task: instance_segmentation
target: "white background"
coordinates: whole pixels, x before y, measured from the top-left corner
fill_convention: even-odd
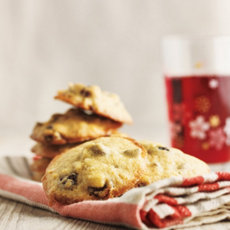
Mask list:
[[[65,111],[69,106],[53,99],[57,90],[66,88],[69,82],[76,82],[99,85],[102,89],[119,94],[134,119],[134,125],[124,127],[123,131],[136,138],[144,138],[167,142],[167,118],[163,76],[161,64],[160,43],[163,36],[169,34],[230,34],[230,1],[226,0],[80,0],[62,0],[0,0],[0,111],[0,152],[7,153],[11,151],[29,151],[29,136],[36,121],[46,121],[53,113]]]

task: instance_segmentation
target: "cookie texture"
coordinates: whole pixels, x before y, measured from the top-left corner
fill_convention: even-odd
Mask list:
[[[186,154],[179,150],[174,148],[169,148],[153,142],[151,141],[140,141],[139,143],[143,145],[149,155],[147,155],[148,159],[147,167],[149,170],[149,175],[151,182],[155,182],[155,181],[175,176],[192,177],[208,173],[210,172],[208,165],[204,162],[190,155]]]
[[[98,86],[86,86],[82,84],[70,84],[68,89],[66,90],[59,91],[55,97],[57,99],[64,101],[84,110],[88,110],[99,115],[109,118],[118,122],[124,123],[128,123],[128,124],[132,123],[132,119],[130,115],[125,108],[118,95],[101,90]]]
[[[61,203],[68,204],[85,200],[95,200],[106,199],[122,195],[125,192],[130,189],[147,183],[146,178],[147,174],[146,165],[147,154],[144,148],[136,142],[134,140],[122,137],[115,136],[113,137],[102,137],[82,144],[54,158],[47,168],[46,173],[42,180],[44,189],[51,203],[57,201]]]
[[[31,149],[31,152],[35,153],[36,155],[41,156],[48,158],[53,158],[58,155],[69,150],[70,149],[77,146],[78,145],[82,143],[76,143],[60,145],[49,145],[37,142]]]
[[[71,143],[75,143],[111,134],[117,132],[116,130],[123,124],[94,114],[88,114],[83,111],[79,109],[71,108],[64,114],[54,114],[47,122],[41,123],[37,123],[32,131],[31,138],[36,141],[51,145],[56,145],[60,144],[61,145]]]

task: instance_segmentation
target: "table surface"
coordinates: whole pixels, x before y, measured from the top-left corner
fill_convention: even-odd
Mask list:
[[[122,227],[105,225],[77,219],[63,217],[57,214],[52,213],[48,211],[33,207],[17,202],[0,197],[0,230],[6,229],[15,230],[13,229],[22,230],[32,229],[35,230],[45,229],[47,230],[52,229],[59,230],[63,229],[67,230],[76,229],[102,229],[106,230],[127,229],[127,228]],[[12,144],[12,141],[4,140],[0,139],[0,156],[7,155],[20,155],[31,156],[28,150],[32,144],[26,140],[20,139],[22,140],[16,139]],[[205,225],[200,227],[192,228],[185,228],[191,230],[218,230],[225,230],[230,229],[230,221],[209,225]],[[211,165],[212,171],[227,171],[230,167],[230,163],[226,164]]]

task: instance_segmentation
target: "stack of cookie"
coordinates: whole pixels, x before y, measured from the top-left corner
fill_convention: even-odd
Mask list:
[[[69,110],[62,114],[55,114],[46,122],[36,124],[32,131],[31,138],[37,142],[32,148],[32,152],[36,154],[34,158],[31,167],[34,179],[40,181],[50,161],[56,156],[86,141],[100,137],[107,136],[118,133],[118,129],[125,123],[132,124],[132,119],[117,95],[103,91],[97,86],[87,86],[80,84],[71,84],[67,90],[63,90],[58,92],[55,98],[71,104],[73,106]]]

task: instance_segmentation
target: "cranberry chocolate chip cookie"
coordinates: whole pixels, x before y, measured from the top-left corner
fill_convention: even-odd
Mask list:
[[[55,97],[57,99],[64,101],[82,109],[91,111],[93,113],[109,118],[118,122],[124,123],[128,123],[128,124],[132,123],[132,119],[130,115],[125,108],[118,95],[101,90],[98,86],[86,86],[82,84],[71,84],[67,90],[59,91]]]
[[[209,173],[210,169],[206,163],[190,155],[184,153],[178,149],[173,148],[169,148],[153,142],[149,141],[140,141],[139,143],[143,145],[149,155],[147,155],[148,159],[147,167],[149,170],[149,176],[151,181],[154,182],[158,180],[175,176],[192,177],[204,174]]]
[[[34,128],[32,132],[31,138],[37,141],[45,144],[54,145],[61,145],[71,143],[76,143],[99,137],[116,133],[117,128],[118,128],[123,124],[94,114],[88,114],[83,111],[79,109],[71,108],[64,114],[55,114],[51,117],[49,121],[42,123],[37,123]]]
[[[46,170],[46,172],[42,180],[44,189],[51,203],[57,201],[61,203],[68,204],[85,200],[95,200],[106,199],[119,196],[131,188],[150,183],[147,179],[146,164],[147,154],[145,149],[134,140],[122,137],[114,136],[109,137],[102,137],[82,144],[54,158]]]

